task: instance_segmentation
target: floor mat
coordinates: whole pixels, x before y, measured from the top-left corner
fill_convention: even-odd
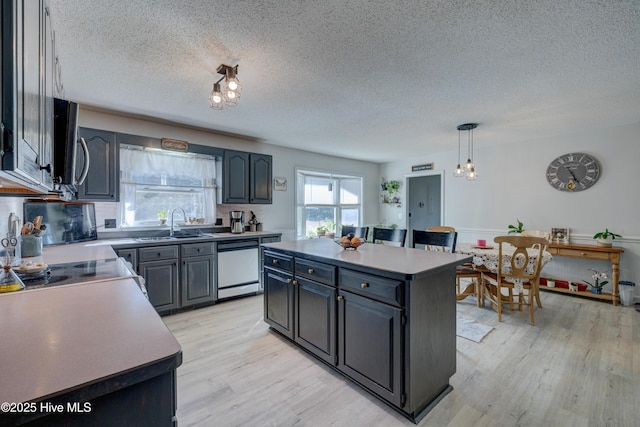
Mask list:
[[[494,327],[482,324],[474,320],[470,319],[466,319],[457,315],[456,324],[456,335],[470,340],[478,343],[490,332],[494,329]]]

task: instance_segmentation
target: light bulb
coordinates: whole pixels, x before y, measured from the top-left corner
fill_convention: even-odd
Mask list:
[[[228,81],[227,86],[230,89],[234,91],[238,88],[238,84],[237,83],[234,78],[234,80],[232,80]]]
[[[470,158],[469,160],[468,158],[466,165],[465,163],[465,168],[467,171],[471,171],[474,167],[474,165]]]
[[[478,175],[473,166],[467,173],[466,178],[471,181],[474,180],[478,179]]]
[[[209,97],[209,103],[211,108],[219,110],[223,109],[224,103],[224,99],[220,89],[220,83],[214,83],[212,91]]]
[[[460,164],[458,164],[456,169],[455,169],[453,174],[455,178],[456,177],[461,177],[465,175],[464,169],[462,168]]]

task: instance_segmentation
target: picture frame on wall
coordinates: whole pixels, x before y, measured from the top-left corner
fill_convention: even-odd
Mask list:
[[[566,228],[555,227],[551,229],[551,242],[554,243],[568,244],[569,242],[569,230],[570,229]]]
[[[274,191],[286,191],[287,189],[287,179],[284,177],[274,177],[274,185],[273,187]]]

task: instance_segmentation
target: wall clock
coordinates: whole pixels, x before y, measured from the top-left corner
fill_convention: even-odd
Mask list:
[[[593,157],[584,153],[568,153],[560,156],[553,160],[549,165],[546,172],[546,177],[549,184],[557,190],[574,192],[584,190],[590,187],[596,183],[600,175],[600,166],[597,160]]]

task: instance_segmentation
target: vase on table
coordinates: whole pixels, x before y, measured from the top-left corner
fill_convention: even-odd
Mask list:
[[[607,237],[609,238],[600,238],[596,239],[596,244],[597,246],[606,247],[612,247],[612,241],[613,241],[612,237]]]
[[[602,287],[592,287],[591,289],[591,293],[594,294],[598,294],[596,295],[602,294]]]

